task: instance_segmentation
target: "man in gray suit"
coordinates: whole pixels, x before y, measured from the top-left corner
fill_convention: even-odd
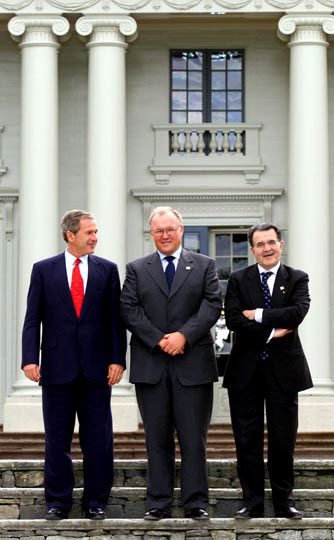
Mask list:
[[[206,458],[207,431],[211,416],[213,395],[213,383],[218,378],[212,338],[210,330],[219,317],[221,309],[221,292],[214,261],[203,255],[187,252],[181,245],[184,228],[181,215],[170,207],[158,207],[152,213],[150,219],[150,231],[156,247],[156,252],[127,264],[126,278],[121,296],[121,314],[128,328],[132,332],[130,381],[135,384],[137,398],[145,429],[148,462],[147,499],[148,510],[143,519],[157,520],[169,517],[172,502],[175,466],[174,430],[176,430],[182,454],[181,473],[181,497],[186,516],[195,519],[207,519],[208,485]]]

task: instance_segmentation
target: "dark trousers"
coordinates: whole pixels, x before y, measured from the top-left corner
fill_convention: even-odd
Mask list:
[[[198,507],[206,508],[208,501],[208,479],[206,459],[206,453],[207,433],[212,411],[213,391],[213,383],[193,386],[182,386],[178,380],[175,370],[175,362],[183,360],[171,358],[168,367],[159,383],[153,385],[147,384],[136,384],[136,394],[145,429],[148,464],[147,493],[147,505],[149,509],[154,508],[169,510],[172,504],[175,470],[175,455],[174,432],[176,430],[181,451],[181,499],[185,510]]]
[[[63,385],[51,385],[42,387],[43,412],[45,431],[45,495],[48,508],[56,507],[69,511],[72,505],[72,492],[74,485],[74,475],[71,454],[71,449],[76,413],[79,421],[79,438],[83,456],[84,489],[82,502],[83,508],[95,506],[104,508],[108,500],[113,478],[113,440],[111,410],[110,404],[111,390],[109,386],[90,383],[81,373],[72,383]]]
[[[298,426],[298,394],[284,393],[277,384],[269,361],[263,361],[259,365],[252,379],[246,387],[240,391],[232,389],[228,390],[232,423],[236,445],[237,455],[237,469],[243,492],[244,504],[251,507],[263,505],[264,495],[264,468],[263,449],[264,427],[264,401],[266,408],[268,439],[268,470],[272,491],[273,504],[276,511],[294,504],[292,493],[294,485],[293,458]]]

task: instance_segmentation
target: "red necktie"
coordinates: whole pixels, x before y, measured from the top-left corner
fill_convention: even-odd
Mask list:
[[[78,257],[75,262],[75,266],[74,266],[72,274],[71,293],[75,310],[79,319],[84,297],[84,286],[82,277],[79,268],[80,260]]]

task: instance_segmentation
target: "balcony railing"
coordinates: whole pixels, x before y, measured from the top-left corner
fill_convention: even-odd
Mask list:
[[[260,154],[260,135],[261,125],[239,123],[234,124],[165,124],[152,126],[155,137],[155,152],[150,169],[154,174],[157,183],[168,183],[170,175],[176,173],[213,172],[230,172],[243,173],[247,183],[257,183],[261,174],[265,168],[262,162]]]
[[[180,129],[180,127],[170,129],[170,140],[171,138],[170,151],[171,154],[182,153],[197,153],[206,155],[232,152],[245,154],[245,128],[236,127],[232,128],[229,125],[224,127],[220,126],[213,126],[208,129],[202,128],[187,127]]]

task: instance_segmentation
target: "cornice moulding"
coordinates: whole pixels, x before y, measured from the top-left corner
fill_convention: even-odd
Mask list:
[[[267,188],[243,189],[191,189],[193,190],[179,188],[175,189],[151,188],[153,189],[135,189],[131,190],[132,195],[137,199],[144,201],[158,201],[162,200],[177,201],[247,201],[256,200],[261,201],[265,200],[272,201],[279,197],[283,194],[284,190],[280,188],[274,189]]]
[[[221,18],[225,13],[232,12],[256,13],[289,12],[297,9],[310,12],[317,11],[327,13],[334,8],[334,0],[0,0],[0,13],[45,13],[54,14],[79,13],[83,15],[94,14],[126,14],[133,14],[137,13],[146,14],[205,14]]]

